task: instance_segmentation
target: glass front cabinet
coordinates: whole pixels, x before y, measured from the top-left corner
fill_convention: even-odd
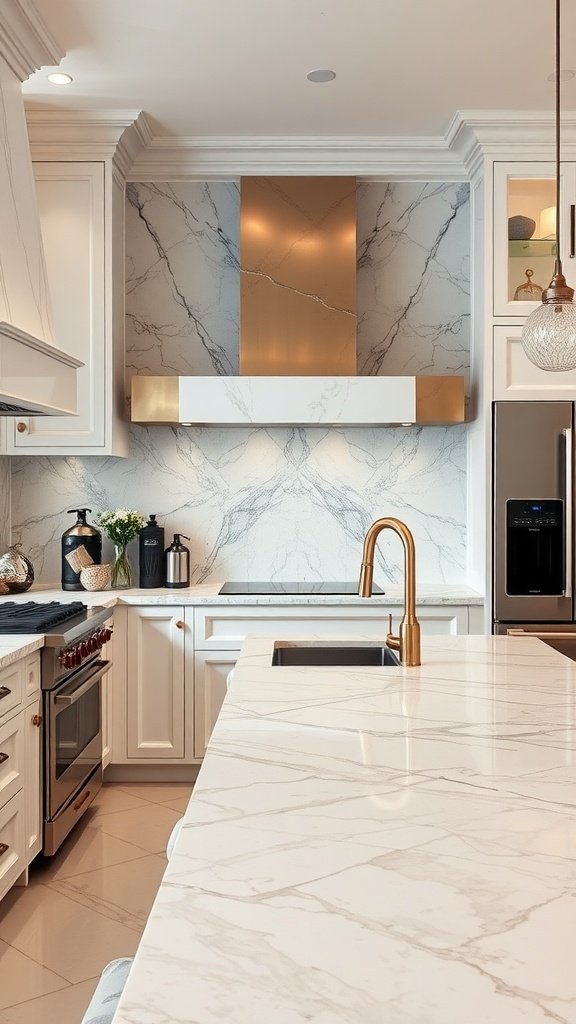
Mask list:
[[[552,275],[556,253],[556,200],[555,167],[553,163],[536,161],[532,162],[495,162],[494,167],[494,267],[493,316],[526,317],[541,300],[541,290],[547,287]],[[569,283],[576,273],[575,242],[576,164],[567,162],[562,165],[560,190],[561,208],[561,253],[566,277]]]

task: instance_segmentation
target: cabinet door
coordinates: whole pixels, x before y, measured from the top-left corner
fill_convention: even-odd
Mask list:
[[[25,758],[26,764],[25,787],[25,809],[26,849],[27,865],[39,853],[42,847],[42,787],[43,783],[41,747],[42,743],[42,704],[41,695],[27,706],[24,713],[25,733]]]
[[[25,850],[25,808],[23,791],[20,791],[0,809],[0,900],[25,869],[26,865]]]
[[[180,759],[184,758],[185,716],[184,677],[185,642],[184,608],[147,607],[128,609],[127,692],[127,758]]]
[[[72,453],[71,448],[105,447],[105,390],[104,163],[41,162],[34,164],[34,170],[42,234],[52,306],[56,342],[63,349],[84,362],[78,373],[78,415],[74,417],[18,417],[12,425],[13,436],[9,450],[16,451]]]
[[[101,710],[103,753],[102,762],[105,769],[112,759],[113,738],[112,734],[113,712],[112,704],[113,694],[113,680],[114,668],[113,666],[102,678],[101,693],[102,705]],[[101,659],[111,661],[114,666],[114,639],[113,638],[101,648]],[[113,627],[113,621],[108,619],[106,626]]]
[[[235,665],[239,652],[226,651],[222,652],[196,652],[194,662],[194,758],[203,758],[206,748],[226,694],[226,681],[228,674]]]
[[[493,391],[494,400],[515,401],[576,400],[576,370],[552,373],[541,369],[533,364],[524,353],[521,342],[521,326],[511,327],[495,326],[493,343],[494,349],[493,368],[494,372]]]
[[[513,163],[495,162],[494,167],[494,287],[493,294],[494,316],[526,317],[540,302],[540,293],[535,291],[532,298],[521,287],[529,282],[544,289],[551,280],[556,253],[555,224],[556,185],[554,164],[545,161],[527,162],[518,161]],[[576,177],[574,164],[562,164],[561,181],[561,203],[562,259],[567,260],[570,255],[570,221],[574,215],[572,206],[576,201]],[[509,219],[525,217],[525,223],[515,220],[516,231],[509,231]],[[510,233],[521,234],[522,238],[509,238]],[[515,298],[517,288],[522,289]]]

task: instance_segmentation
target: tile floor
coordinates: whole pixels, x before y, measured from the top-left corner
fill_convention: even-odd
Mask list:
[[[191,790],[191,784],[117,784],[106,785],[75,831],[52,859],[40,858],[33,864],[28,888],[13,888],[0,904],[0,1024],[80,1024],[104,964],[117,957],[133,955],[166,866],[165,845],[172,828],[185,809]]]

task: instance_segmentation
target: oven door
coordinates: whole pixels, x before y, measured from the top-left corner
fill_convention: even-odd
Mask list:
[[[46,749],[47,817],[52,820],[62,807],[102,761],[101,682],[110,665],[109,661],[96,660],[82,669],[59,687],[46,693],[48,731]]]

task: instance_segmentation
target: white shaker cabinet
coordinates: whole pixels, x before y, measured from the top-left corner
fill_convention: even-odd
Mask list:
[[[561,400],[576,401],[576,371],[548,372],[541,369],[532,363],[525,354],[521,342],[522,326],[494,326],[493,331],[493,396],[495,401],[532,401]]]
[[[73,417],[16,417],[7,426],[7,450],[9,454],[54,455],[127,455],[127,419],[124,408],[124,263],[123,255],[124,189],[107,161],[35,161],[34,167],[40,218],[57,345],[84,362],[78,373],[78,415]]]
[[[26,790],[26,818],[25,822],[26,838],[27,861],[28,865],[42,849],[42,830],[43,826],[42,807],[43,774],[42,753],[42,701],[41,696],[37,695],[28,703],[24,713]]]
[[[192,701],[186,699],[188,690],[185,686],[185,644],[186,628],[184,608],[154,606],[127,609],[127,648],[126,751],[127,759],[163,760],[182,761],[185,757],[185,717],[193,714]]]
[[[234,668],[239,653],[228,650],[223,652],[205,651],[196,651],[194,659],[194,756],[198,759],[203,758],[226,693],[226,682],[229,672]]]

